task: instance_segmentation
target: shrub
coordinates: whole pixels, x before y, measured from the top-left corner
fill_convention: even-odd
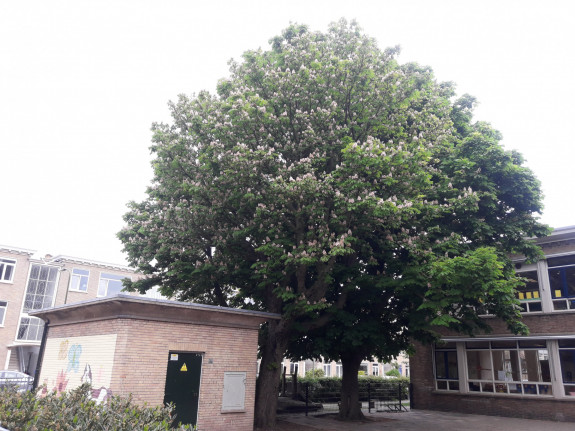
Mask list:
[[[20,392],[10,388],[0,390],[0,426],[14,431],[169,431],[173,422],[172,407],[143,407],[133,404],[131,397],[112,396],[106,403],[98,404],[90,398],[91,388],[87,383],[68,392],[58,394],[52,392],[43,397],[38,397],[36,391]],[[190,426],[181,425],[176,429],[181,431],[195,429]]]
[[[401,377],[401,375],[398,369],[393,368],[385,373],[386,376],[395,377]]]
[[[321,369],[312,369],[305,372],[305,378],[321,378],[325,377],[325,374],[323,370]]]

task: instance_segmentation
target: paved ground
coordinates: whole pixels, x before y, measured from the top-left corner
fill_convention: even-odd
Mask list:
[[[385,430],[402,431],[459,431],[463,430],[482,431],[494,430],[499,431],[517,430],[522,431],[575,431],[575,423],[570,423],[519,419],[480,415],[474,415],[423,410],[414,410],[409,412],[395,413],[386,413],[368,414],[365,421],[353,424],[337,421],[333,415],[315,416],[293,415],[279,416],[280,422],[284,422],[278,429],[282,430],[315,431],[381,431]]]

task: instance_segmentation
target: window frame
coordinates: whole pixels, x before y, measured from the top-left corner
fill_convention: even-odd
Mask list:
[[[5,320],[7,312],[8,302],[9,301],[2,301],[4,300],[0,301],[0,310],[2,310],[2,312],[0,315],[0,327],[4,327]]]
[[[469,347],[475,342],[471,341],[465,342],[465,363],[466,375],[470,393],[482,393],[507,395],[536,396],[548,397],[553,394],[552,381],[550,367],[550,347],[544,338],[528,340],[509,340],[508,343],[513,343],[513,346],[502,347],[494,346],[493,342],[497,342],[501,340],[489,340],[487,346]],[[470,352],[486,352],[489,360],[488,368],[483,368],[483,364],[478,365],[478,371],[489,371],[490,378],[480,376],[476,378],[471,377],[469,364]],[[511,366],[511,371],[507,372],[503,379],[496,373],[494,359],[498,352],[509,352],[509,359],[505,358],[505,353],[503,353],[502,363]],[[536,352],[537,380],[523,379],[525,372],[529,373],[527,352]],[[549,373],[549,380],[544,380],[542,366],[544,359],[539,358],[544,350],[547,356],[547,369]],[[543,343],[544,347],[542,345],[536,346],[536,342]],[[509,381],[507,373],[512,376]],[[516,378],[512,377],[515,373]]]
[[[568,294],[567,270],[575,271],[575,254],[569,252],[568,254],[554,255],[546,257],[547,268],[546,275],[549,285],[549,290],[552,303],[553,311],[564,311],[575,310],[575,287],[572,294]],[[551,272],[555,272],[559,271],[561,281],[561,285],[559,289],[556,288],[559,286],[552,286],[552,279]],[[549,265],[550,261],[556,260],[562,258],[571,258],[574,263],[562,263],[553,265]],[[561,292],[559,296],[557,296],[557,292]]]
[[[89,286],[90,270],[81,268],[73,268],[71,274],[69,284],[69,291],[72,292],[84,293],[88,293]],[[86,278],[86,290],[78,289],[73,288],[74,282],[75,279],[79,279],[78,284],[79,288],[82,284],[82,278]],[[88,274],[75,274],[75,271],[84,271]]]
[[[17,259],[8,258],[0,255],[0,283],[8,283],[13,284],[14,280],[15,269],[17,264]],[[5,279],[6,270],[9,266],[11,268],[10,277],[9,279]]]
[[[16,340],[22,342],[37,343],[41,342],[42,337],[45,325],[44,321],[38,317],[21,314],[16,334]],[[31,328],[37,328],[36,331],[37,334],[35,338],[31,339],[29,337],[23,338],[20,334],[24,319],[28,319],[27,327],[22,335],[30,333]]]
[[[460,378],[459,365],[460,359],[457,350],[457,344],[450,346],[451,343],[447,343],[443,346],[434,345],[432,352],[433,366],[433,371],[436,390],[443,391],[460,391]],[[456,376],[450,378],[449,371],[449,355],[455,355],[455,364]],[[438,377],[438,352],[442,358],[446,376],[444,377]]]
[[[132,278],[129,276],[112,273],[100,272],[99,277],[98,284],[97,297],[100,298],[112,296],[108,294],[109,291],[110,281],[118,281],[122,284],[122,288],[115,294],[121,293],[123,288],[122,280],[127,278],[131,280]],[[101,294],[101,285],[103,280],[106,280],[106,289],[105,294]]]
[[[543,312],[543,302],[541,285],[539,277],[539,271],[536,265],[527,265],[516,272],[516,274],[521,277],[526,277],[526,274],[531,273],[535,273],[534,282],[537,286],[536,292],[533,287],[529,288],[527,283],[521,291],[517,288],[516,292],[516,296],[519,301],[521,306],[523,309],[522,313],[539,313]]]

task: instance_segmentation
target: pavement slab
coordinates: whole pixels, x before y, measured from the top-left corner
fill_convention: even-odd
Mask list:
[[[292,428],[288,426],[280,429],[331,431],[380,431],[384,430],[405,431],[458,431],[462,430],[485,431],[511,431],[515,430],[522,431],[575,431],[575,423],[534,420],[481,415],[475,415],[451,412],[444,412],[424,410],[412,410],[407,412],[395,413],[367,413],[364,421],[351,423],[339,421],[334,415],[307,416],[303,415],[282,415],[278,419],[285,424],[293,424]]]

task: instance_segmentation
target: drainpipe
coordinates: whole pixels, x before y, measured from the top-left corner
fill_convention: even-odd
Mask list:
[[[32,390],[36,390],[38,386],[38,382],[42,366],[43,359],[45,348],[47,338],[49,329],[50,319],[45,319],[45,325],[37,361]]]

